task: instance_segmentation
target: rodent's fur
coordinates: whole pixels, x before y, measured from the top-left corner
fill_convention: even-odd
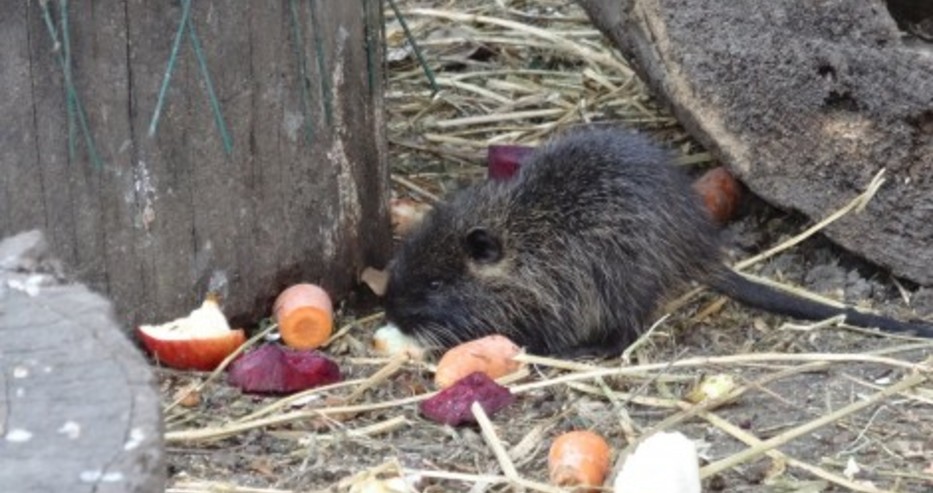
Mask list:
[[[894,330],[913,330],[933,337],[931,329],[847,309],[842,310],[792,296],[741,277],[722,263],[718,232],[686,175],[672,162],[668,154],[645,137],[622,130],[591,127],[567,133],[541,147],[525,160],[517,176],[507,181],[487,181],[457,192],[434,208],[405,239],[389,267],[389,280],[385,298],[387,319],[428,346],[440,349],[493,333],[502,333],[532,353],[570,356],[618,354],[642,332],[661,299],[691,280],[704,283],[746,304],[800,318],[819,319],[846,312],[848,322]]]

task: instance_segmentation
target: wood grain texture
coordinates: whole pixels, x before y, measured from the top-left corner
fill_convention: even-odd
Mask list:
[[[608,36],[660,98],[666,101],[687,130],[718,156],[755,193],[781,208],[800,212],[817,221],[861,192],[883,166],[888,180],[862,214],[850,214],[824,231],[835,243],[902,276],[927,286],[933,283],[933,46],[906,45],[881,0],[836,0],[816,2],[776,1],[578,0],[595,24]]]
[[[211,282],[222,285],[226,294],[224,310],[235,324],[251,324],[266,315],[277,292],[298,281],[321,283],[339,301],[355,286],[358,272],[368,265],[383,266],[392,250],[386,203],[389,191],[383,127],[382,6],[377,0],[337,2],[296,2],[308,77],[301,81],[289,2],[243,2],[216,0],[191,3],[190,21],[195,26],[233,143],[232,153],[226,154],[207,98],[207,88],[188,35],[183,36],[177,64],[154,138],[147,133],[182,11],[181,2],[148,2],[141,0],[108,0],[103,2],[71,3],[69,19],[74,78],[104,167],[95,169],[79,131],[74,157],[69,155],[64,80],[37,2],[11,2],[0,20],[0,81],[10,96],[0,100],[0,236],[38,227],[44,229],[55,252],[83,283],[113,299],[120,323],[126,327],[176,318],[199,305]],[[310,112],[304,112],[301,84],[307,84]],[[305,115],[310,116],[310,138],[305,137]],[[52,3],[56,24],[59,20],[58,3]]]

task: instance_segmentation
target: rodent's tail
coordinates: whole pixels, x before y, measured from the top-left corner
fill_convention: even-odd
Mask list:
[[[850,307],[841,308],[797,296],[782,290],[753,281],[727,267],[713,276],[709,285],[714,289],[748,306],[795,318],[809,320],[821,320],[844,314],[847,324],[868,328],[877,328],[890,332],[907,332],[923,337],[933,338],[933,327],[898,320],[883,316],[858,311]]]

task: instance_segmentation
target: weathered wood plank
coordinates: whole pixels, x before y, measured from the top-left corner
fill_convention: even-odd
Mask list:
[[[207,98],[207,86],[186,30],[155,137],[148,131],[182,11],[181,2],[146,2],[142,0],[110,0],[91,3],[71,3],[69,19],[74,75],[104,167],[94,168],[80,133],[74,159],[69,158],[63,77],[37,2],[21,4],[0,22],[11,28],[2,34],[4,79],[16,88],[17,100],[1,102],[0,127],[15,129],[3,135],[3,165],[23,163],[0,180],[0,236],[39,226],[44,228],[63,261],[92,289],[110,296],[124,327],[182,316],[200,303],[212,280],[226,279],[224,309],[235,325],[251,323],[268,313],[273,297],[288,284],[299,281],[320,282],[338,301],[356,285],[357,273],[368,265],[383,266],[392,250],[387,204],[388,176],[382,117],[382,5],[376,0],[341,2],[295,2],[307,73],[303,82],[295,52],[291,2],[238,2],[231,0],[192,2],[189,21],[195,26],[233,144],[232,153],[226,154]],[[308,89],[311,139],[305,139],[302,84]]]
[[[0,207],[5,212],[0,214],[0,230],[9,232],[23,224],[46,225],[44,203],[39,200],[13,200],[21,194],[36,197],[42,197],[42,183],[37,164],[37,131],[32,107],[21,103],[32,99],[33,91],[30,70],[30,43],[27,25],[27,3],[16,2],[11,5],[4,6],[4,15],[0,16],[0,69],[0,85],[3,89],[3,96],[0,100],[0,115],[4,115],[4,121],[12,122],[0,128]]]

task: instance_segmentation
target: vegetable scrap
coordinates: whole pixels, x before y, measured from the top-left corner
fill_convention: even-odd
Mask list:
[[[301,350],[289,348],[276,343],[267,343],[240,356],[230,364],[228,382],[247,393],[274,394],[288,394],[341,381],[341,373],[338,365],[316,350]]]
[[[490,145],[487,149],[487,175],[489,179],[496,180],[507,180],[513,177],[518,171],[521,165],[522,160],[533,152],[535,148],[528,146],[500,144],[502,145]]]
[[[515,397],[508,388],[500,385],[483,373],[478,371],[466,376],[437,394],[421,403],[419,409],[424,416],[436,422],[453,426],[477,422],[470,408],[474,402],[478,402],[485,412],[490,416],[514,402]]]
[[[476,372],[481,372],[490,378],[495,379],[516,372],[521,368],[522,364],[513,358],[521,352],[520,347],[503,335],[495,334],[462,343],[448,350],[438,361],[434,381],[439,388],[446,388],[470,374]]]
[[[283,342],[292,348],[301,349],[314,349],[325,343],[333,332],[333,309],[332,302],[327,292],[322,288],[313,284],[302,283],[293,285],[281,292],[273,305],[273,311]]]
[[[575,491],[598,491],[609,471],[611,450],[605,439],[600,435],[594,432],[586,430],[575,430],[560,435],[553,441],[548,454],[548,464],[549,478],[552,483],[559,486],[578,487]]]

